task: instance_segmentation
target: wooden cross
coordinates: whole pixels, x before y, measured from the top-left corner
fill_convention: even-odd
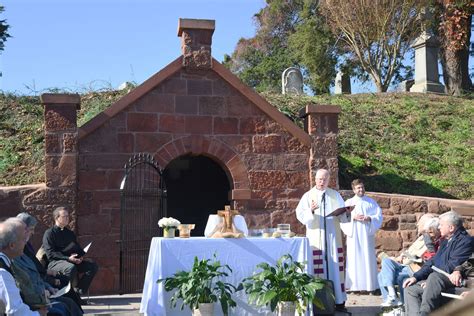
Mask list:
[[[227,232],[233,232],[233,220],[235,215],[239,215],[239,212],[236,210],[232,210],[230,209],[230,205],[225,205],[224,210],[220,210],[218,211],[218,215],[219,217],[223,217],[224,221],[224,226],[222,232],[221,230],[222,233]]]
[[[236,210],[231,210],[230,205],[226,205],[223,210],[218,210],[217,213],[218,216],[223,218],[223,223],[218,224],[215,231],[212,233],[211,238],[241,238],[245,235],[241,231],[236,228],[234,224],[234,217],[240,213]]]

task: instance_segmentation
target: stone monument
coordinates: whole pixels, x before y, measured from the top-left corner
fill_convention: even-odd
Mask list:
[[[426,93],[430,92],[439,93],[444,93],[445,87],[439,82],[438,61],[438,51],[439,43],[436,37],[425,32],[423,32],[415,41],[412,46],[415,50],[415,84],[411,87],[410,92],[419,92]]]
[[[291,94],[302,95],[303,93],[303,77],[301,72],[298,68],[294,67],[290,67],[286,69],[285,69],[283,73],[282,74],[282,94]]]
[[[351,87],[350,76],[346,74],[341,71],[338,71],[335,81],[335,89],[334,93],[337,94],[351,94]]]
[[[427,92],[441,93],[445,93],[445,87],[439,82],[438,61],[438,56],[439,42],[435,36],[430,34],[427,27],[428,23],[432,18],[432,15],[429,9],[425,9],[420,14],[420,18],[422,21],[422,32],[412,45],[415,51],[415,72],[414,85],[410,88],[410,92],[416,92],[429,93]]]

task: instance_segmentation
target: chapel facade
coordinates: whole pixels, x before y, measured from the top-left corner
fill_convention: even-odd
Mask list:
[[[316,170],[322,167],[328,168],[332,176],[331,187],[337,187],[337,120],[340,107],[308,105],[302,112],[307,131],[300,128],[239,79],[211,56],[212,35],[214,31],[214,20],[180,19],[178,30],[182,51],[178,58],[80,128],[76,125],[76,114],[81,105],[78,95],[44,94],[41,99],[45,107],[46,183],[49,192],[55,192],[55,205],[65,204],[71,209],[75,219],[75,228],[82,243],[93,241],[92,255],[102,268],[93,284],[101,292],[115,292],[119,287],[119,261],[120,239],[121,183],[124,177],[124,166],[131,157],[139,153],[152,156],[163,173],[163,178],[167,187],[167,216],[198,222],[196,231],[202,235],[207,217],[228,204],[244,216],[249,227],[275,227],[279,223],[290,223],[293,231],[303,233],[305,228],[297,222],[294,211],[301,196],[309,189]],[[216,206],[211,201],[220,201]]]

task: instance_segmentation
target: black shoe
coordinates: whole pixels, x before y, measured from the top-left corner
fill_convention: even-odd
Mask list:
[[[344,302],[340,304],[336,304],[335,309],[337,311],[341,312],[345,312],[347,313],[348,311],[346,307],[345,306],[345,302]]]

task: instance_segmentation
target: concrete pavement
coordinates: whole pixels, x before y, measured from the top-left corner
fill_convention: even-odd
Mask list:
[[[90,305],[82,306],[86,315],[115,316],[135,316],[140,315],[139,311],[141,298],[141,294],[127,294],[123,295],[95,296],[89,298]],[[352,313],[353,316],[378,316],[381,311],[380,305],[382,301],[381,296],[373,295],[365,295],[349,294],[346,304],[348,311]],[[334,314],[337,316],[348,315],[343,313],[338,313]]]

